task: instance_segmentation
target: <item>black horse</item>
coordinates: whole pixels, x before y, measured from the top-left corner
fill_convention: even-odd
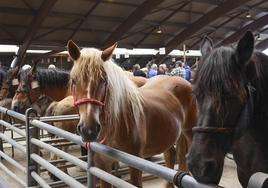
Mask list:
[[[193,84],[194,90],[199,106],[199,117],[197,127],[193,128],[194,136],[192,146],[187,159],[188,165],[191,172],[196,179],[201,182],[218,184],[222,174],[224,162],[224,158],[227,152],[232,151],[237,167],[238,177],[240,182],[243,187],[247,187],[250,176],[256,172],[261,172],[268,173],[268,56],[260,52],[254,52],[254,37],[251,32],[247,32],[238,43],[237,48],[227,47],[221,47],[214,49],[212,42],[209,38],[205,38],[202,43],[201,49],[202,57],[199,63],[195,78]]]

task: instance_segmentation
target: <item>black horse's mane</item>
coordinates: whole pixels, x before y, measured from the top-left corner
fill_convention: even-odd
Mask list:
[[[36,80],[39,82],[40,88],[44,88],[55,87],[60,86],[58,87],[67,86],[69,82],[69,72],[65,71],[66,70],[52,69],[37,69],[36,72]],[[25,82],[28,83],[28,74],[30,70],[29,68],[28,70],[20,72],[20,79]]]
[[[255,51],[252,56],[250,61],[244,66],[240,65],[236,59],[235,48],[231,47],[227,47],[223,46],[212,50],[210,54],[204,56],[199,63],[194,80],[193,84],[193,88],[195,95],[202,98],[206,95],[208,95],[212,98],[215,103],[214,105],[216,109],[214,110],[219,110],[222,106],[224,101],[229,94],[234,95],[239,97],[242,103],[246,100],[248,95],[247,84],[251,84],[263,98],[264,97],[268,98],[268,91],[267,87],[268,81],[268,56],[259,51]]]
[[[215,103],[215,107],[220,108],[223,100],[227,95],[231,93],[237,96],[242,100],[244,100],[246,96],[246,90],[244,86],[243,80],[245,79],[243,74],[241,70],[242,66],[237,63],[234,49],[230,47],[223,47],[225,46],[214,49],[210,54],[207,55],[199,62],[194,81],[194,92],[197,96],[202,98],[206,95],[208,95],[214,99]]]

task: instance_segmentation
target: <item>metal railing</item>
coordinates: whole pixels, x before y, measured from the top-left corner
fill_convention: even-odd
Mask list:
[[[65,139],[81,146],[85,145],[80,136],[76,135],[55,127],[45,122],[65,120],[70,120],[77,119],[77,115],[53,117],[42,117],[38,119],[35,113],[32,109],[28,109],[25,115],[0,107],[0,113],[3,113],[17,119],[25,122],[26,130],[25,132],[19,128],[15,127],[8,123],[0,120],[0,124],[10,129],[20,135],[26,138],[26,147],[18,143],[14,140],[1,133],[0,134],[0,138],[4,140],[26,155],[27,159],[27,166],[25,167],[20,164],[16,161],[2,152],[0,152],[0,156],[26,174],[26,182],[18,177],[4,165],[0,162],[0,168],[4,171],[23,187],[37,186],[38,185],[42,187],[51,187],[54,183],[47,183],[40,175],[40,166],[52,173],[63,182],[71,187],[85,187],[96,188],[95,177],[99,178],[117,187],[122,188],[129,187],[131,188],[135,186],[117,177],[94,166],[93,157],[95,152],[126,164],[140,170],[162,178],[178,186],[179,185],[185,188],[216,188],[221,187],[216,185],[209,185],[198,183],[195,179],[188,175],[181,176],[182,172],[171,169],[115,149],[95,142],[90,143],[91,151],[88,152],[87,162],[84,161],[49,144],[39,140],[39,130],[41,129]],[[44,149],[55,154],[65,160],[87,171],[87,186],[82,184],[77,180],[81,178],[73,178],[59,169],[50,162],[40,156],[40,148]]]

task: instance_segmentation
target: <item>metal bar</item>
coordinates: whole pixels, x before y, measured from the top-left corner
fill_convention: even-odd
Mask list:
[[[14,146],[12,144],[12,156],[14,159]],[[12,133],[14,133],[11,129],[11,139],[15,140],[14,139],[14,134]]]
[[[49,143],[56,142],[60,142],[67,141],[65,142],[69,141],[63,138],[52,138],[54,139],[45,140],[42,142]]]
[[[86,187],[77,181],[73,178],[68,175],[57,168],[48,162],[43,158],[35,154],[31,154],[31,158],[44,167],[49,171],[60,179],[62,180],[71,187],[78,188],[76,187],[82,188],[86,188]]]
[[[42,142],[42,141],[32,138],[31,141],[34,144],[49,151],[54,153],[60,157],[76,165],[85,170],[87,170],[87,162],[81,160],[69,154],[51,146],[48,144]],[[95,173],[92,175],[99,175],[96,177],[98,177],[109,183],[110,183],[117,187],[131,187],[131,184],[128,183],[106,172],[95,168],[91,169],[92,167],[89,170],[90,173]],[[92,183],[90,187],[93,188]],[[106,177],[100,175],[102,175],[108,176]],[[93,157],[91,159],[93,162]],[[92,182],[94,182],[93,180]],[[122,186],[119,186],[120,185]]]
[[[19,113],[8,109],[3,107],[0,107],[0,112],[4,114],[8,115],[22,121],[25,121],[26,120],[25,115]]]
[[[1,151],[0,152],[0,156],[2,157],[8,162],[14,166],[18,169],[25,173],[26,173],[26,168],[12,158],[8,156],[8,155]]]
[[[26,148],[20,144],[18,143],[14,140],[8,137],[2,133],[0,133],[0,138],[1,138],[16,148],[24,153],[26,153]]]
[[[55,164],[69,162],[67,160],[63,159],[56,159],[58,160],[53,160],[49,161],[50,163]],[[84,161],[87,159],[87,156],[76,156],[76,158],[77,158]]]
[[[90,146],[92,150],[98,153],[103,154],[113,159],[115,159],[126,164],[130,165],[130,166],[147,172],[165,179],[170,182],[172,183],[173,182],[173,178],[177,172],[176,171],[169,168],[158,165],[154,163],[129,154],[112,148],[108,146],[105,146],[95,142],[90,142]]]
[[[17,175],[7,168],[4,164],[0,162],[0,169],[2,170],[13,179],[23,187],[27,187],[27,186],[24,182],[24,181],[20,179]]]
[[[31,141],[35,145],[54,153],[58,156],[76,165],[85,170],[87,170],[87,162],[81,160],[76,157],[65,152],[50,145],[42,142],[42,141],[32,138]]]
[[[48,184],[52,187],[57,187],[61,184],[64,184],[66,188],[66,186],[65,183],[62,181],[58,181],[56,182],[51,182]],[[86,182],[86,180],[87,176],[77,176],[79,177],[74,177],[74,179],[80,182]]]
[[[90,173],[99,178],[115,186],[115,187],[122,188],[127,188],[125,187],[131,188],[135,188],[137,187],[119,178],[112,175],[107,172],[95,167],[92,167],[89,169]]]
[[[0,187],[3,188],[11,188],[7,183],[5,180],[0,177]]]
[[[108,156],[108,157],[124,163],[129,165],[130,166],[146,172],[162,178],[166,180],[171,183],[173,183],[174,178],[177,173],[178,172],[174,170],[154,163],[129,154],[112,148],[95,142],[91,142],[90,145],[91,149],[96,152]],[[193,178],[191,176],[185,175],[182,180],[182,184],[184,188],[219,188],[219,186],[213,185],[207,185],[199,183]]]
[[[84,142],[83,142],[81,137],[79,136],[66,131],[50,125],[46,123],[37,120],[33,120],[32,119],[31,124],[41,129],[43,129],[51,133],[60,137],[62,137],[81,146],[84,146]]]
[[[77,145],[75,143],[69,142],[68,143],[64,143],[52,144],[53,147],[59,147],[68,146]]]
[[[91,168],[94,167],[94,156],[95,152],[91,151],[88,150],[88,152],[87,165],[89,170],[87,170],[87,187],[90,188],[96,188],[96,179],[90,171]],[[100,178],[102,179],[105,177]]]
[[[6,122],[2,120],[0,120],[0,123],[1,125],[6,127],[10,129],[11,130],[12,130],[18,134],[24,137],[26,136],[25,132],[18,128],[14,126],[9,123]]]
[[[44,178],[43,180],[35,171],[32,171],[31,174],[31,176],[35,179],[36,183],[37,181],[39,185],[43,188],[51,188],[51,187],[45,180],[44,182]]]
[[[48,122],[53,121],[51,122],[62,121],[77,120],[81,119],[80,118],[79,115],[73,114],[75,115],[68,115],[54,116],[50,116],[40,117],[39,120],[43,122]]]
[[[27,151],[26,155],[27,163],[27,186],[32,187],[32,186],[36,186],[39,184],[35,180],[31,175],[31,171],[35,171],[39,173],[39,167],[38,163],[31,158],[31,154],[36,154],[40,155],[40,151],[39,148],[31,143],[31,138],[39,138],[39,134],[40,132],[38,128],[30,126],[30,120],[35,117],[37,116],[37,112],[31,108],[27,109],[25,114],[26,118],[25,124],[26,126],[26,139]]]
[[[267,187],[263,184],[268,180],[268,174],[266,174],[262,172],[258,172],[254,173],[250,178],[249,180],[248,187],[246,188],[264,188]]]

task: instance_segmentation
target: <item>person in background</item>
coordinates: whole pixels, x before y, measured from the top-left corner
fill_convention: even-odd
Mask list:
[[[185,79],[186,76],[185,69],[183,66],[183,63],[181,61],[177,61],[179,62],[175,62],[177,63],[176,68],[173,69],[171,73],[172,76],[179,76]]]
[[[157,75],[157,70],[158,68],[156,64],[152,64],[152,65],[148,73],[148,78],[151,78]]]
[[[160,63],[159,68],[157,72],[157,75],[165,75],[167,71],[167,67],[166,64],[161,64]]]
[[[48,69],[56,69],[56,66],[54,64],[50,64],[48,67]]]
[[[139,64],[135,64],[133,67],[133,75],[136,76],[146,77],[146,74],[140,69],[140,65]]]
[[[32,69],[30,68],[32,67],[28,64],[25,64],[24,66],[23,64],[22,70]]]
[[[2,84],[6,77],[6,71],[4,70],[2,66],[2,62],[0,62],[0,89],[2,86]]]
[[[188,81],[192,80],[191,79],[191,69],[189,65],[186,65],[185,68],[185,79]]]

